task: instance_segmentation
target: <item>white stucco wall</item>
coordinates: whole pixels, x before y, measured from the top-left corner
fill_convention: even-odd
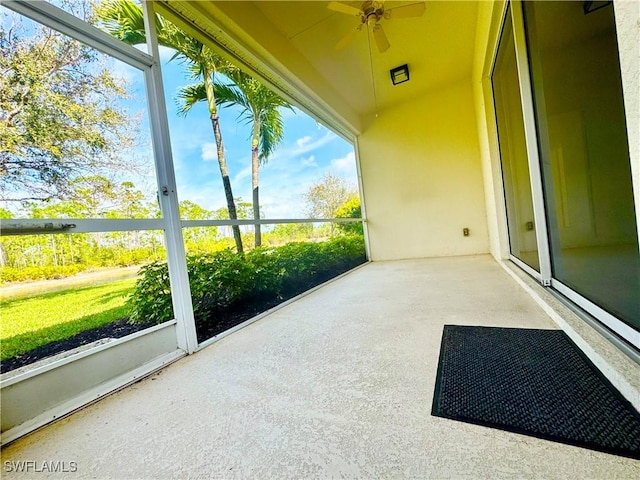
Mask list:
[[[381,112],[358,139],[363,187],[366,202],[371,255],[372,260],[381,260],[488,253],[489,246],[482,174],[471,81],[468,79]],[[467,237],[463,236],[463,228],[469,228],[471,234]]]

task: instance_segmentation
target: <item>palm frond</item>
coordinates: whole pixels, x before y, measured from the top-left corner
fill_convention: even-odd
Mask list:
[[[220,82],[216,84],[216,102],[222,106],[239,105],[242,109],[241,115],[245,120],[253,122],[258,118],[260,123],[259,138],[260,151],[259,157],[263,164],[282,141],[284,137],[284,127],[280,108],[293,108],[289,103],[262,83],[239,69],[235,68],[224,73],[235,85]]]
[[[171,23],[164,20],[160,15],[156,14],[156,30],[159,45],[173,49],[176,53],[172,56],[171,60],[179,60],[187,63],[193,77],[197,78],[202,72],[197,69],[206,62],[211,66],[219,65],[223,68],[229,63],[216,55],[200,42]],[[100,27],[113,36],[131,45],[146,43],[146,34],[144,24],[143,8],[132,0],[108,0],[97,7],[97,15],[100,20]]]
[[[215,82],[214,85],[214,90],[217,104],[221,106],[239,105],[244,109],[249,109],[248,99],[244,94],[237,86],[224,83]]]
[[[131,45],[141,44],[146,42],[143,13],[142,8],[131,0],[113,0],[99,4],[96,13],[99,20],[99,27],[111,35]]]
[[[177,98],[178,114],[182,116],[186,116],[193,106],[200,101],[207,101],[207,97],[206,88],[204,82],[200,82],[200,83],[188,85],[183,87],[178,91]]]
[[[277,106],[273,106],[262,111],[261,117],[260,140],[260,152],[259,157],[261,164],[267,163],[269,157],[284,140],[284,124],[282,115]]]
[[[238,116],[238,120],[244,120],[246,125],[252,123],[254,117],[249,100],[241,89],[239,89],[237,85],[233,85],[228,83],[216,82],[214,85],[214,92],[216,104],[228,108],[236,105],[242,108]]]

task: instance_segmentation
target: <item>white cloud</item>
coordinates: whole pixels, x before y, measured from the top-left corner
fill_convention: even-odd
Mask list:
[[[250,164],[249,166],[244,168],[237,174],[235,176],[232,181],[232,185],[236,185],[240,184],[242,180],[246,178],[250,178],[252,174],[252,168]]]
[[[300,150],[295,153],[298,155],[310,152],[321,147],[339,137],[336,134],[328,130],[327,133],[318,139],[313,141],[307,142],[298,148]]]
[[[193,169],[190,159],[202,158],[203,146],[212,139],[211,130],[202,122],[193,122],[188,119],[180,118],[175,115],[175,106],[169,102],[169,124],[173,158],[176,172],[184,168]],[[206,160],[204,164],[211,168],[215,168],[215,165]]]
[[[300,148],[309,143],[312,139],[312,137],[310,136],[305,136],[296,140],[296,145]]]
[[[209,210],[214,210],[225,205],[225,196],[220,176],[208,175],[206,181],[196,181],[202,179],[203,175],[199,174],[194,182],[194,176],[190,175],[183,176],[177,174],[178,197],[179,201],[189,200]]]
[[[303,166],[312,167],[317,167],[318,165],[315,159],[314,155],[312,155],[306,158],[303,157],[300,161],[300,162]]]
[[[343,157],[331,160],[330,164],[332,168],[333,168],[345,176],[350,175],[356,176],[356,170],[355,155],[353,151],[348,153]]]
[[[339,138],[336,134],[328,130],[327,133],[315,140],[309,136],[305,136],[297,139],[295,145],[289,145],[279,149],[270,157],[270,161],[275,159],[282,158],[289,160],[311,152],[338,138]]]
[[[206,142],[201,145],[201,157],[204,162],[217,160],[217,148],[215,143]]]
[[[260,199],[262,210],[267,218],[273,219],[294,218],[304,218],[304,214],[302,210],[303,202],[301,194],[289,194],[281,193],[276,195],[261,194]]]

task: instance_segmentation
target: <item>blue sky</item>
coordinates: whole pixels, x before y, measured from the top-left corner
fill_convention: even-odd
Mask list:
[[[260,170],[260,201],[265,218],[305,218],[303,194],[327,172],[344,178],[356,187],[356,168],[353,146],[298,109],[283,111],[285,136],[283,142]],[[171,55],[169,49],[161,52],[164,84],[179,199],[192,201],[208,209],[214,210],[226,206],[211,124],[205,102],[195,105],[186,117],[181,117],[177,114],[176,95],[180,87],[192,82],[184,72],[184,67],[177,61],[166,63]],[[251,174],[250,125],[238,120],[239,108],[220,108],[220,122],[234,196],[251,202]]]

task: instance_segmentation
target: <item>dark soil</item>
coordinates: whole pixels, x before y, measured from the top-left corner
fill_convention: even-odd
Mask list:
[[[224,306],[218,306],[210,305],[205,308],[206,314],[196,316],[196,329],[198,342],[202,342],[213,337],[263,312],[268,310],[293,297],[327,281],[358,265],[349,265],[334,271],[325,273],[317,276],[311,280],[302,280],[286,285],[282,294],[276,297],[257,295],[240,303]],[[154,325],[150,323],[129,323],[126,317],[105,325],[85,331],[63,340],[52,342],[25,353],[3,361],[0,365],[0,372],[5,373],[54,355],[106,338],[121,338]]]
[[[196,330],[198,343],[201,343],[267,310],[276,306],[284,301],[284,299],[275,299],[269,300],[265,299],[262,303],[253,301],[235,305],[230,307],[215,309],[209,312],[205,318],[196,318]]]
[[[105,325],[82,332],[63,340],[55,341],[45,345],[36,348],[23,354],[2,361],[0,365],[0,372],[4,373],[35,362],[42,359],[106,338],[120,338],[150,327],[152,324],[148,323],[144,323],[133,324],[128,322],[128,318],[125,317]]]

